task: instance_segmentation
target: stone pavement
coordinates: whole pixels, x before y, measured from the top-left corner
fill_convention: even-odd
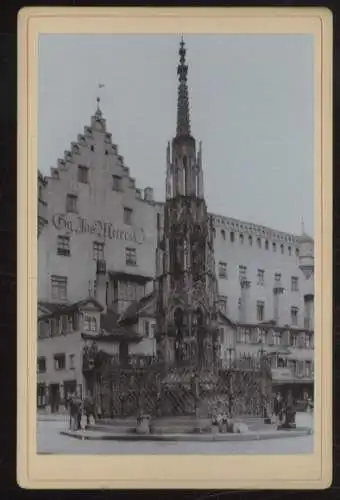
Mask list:
[[[315,437],[313,434],[306,435],[292,439],[267,439],[244,441],[215,441],[211,442],[187,441],[134,441],[87,439],[76,439],[60,433],[68,429],[69,423],[64,419],[37,420],[37,453],[48,454],[95,455],[134,455],[138,454],[175,455],[187,454],[200,455],[257,454],[270,454],[289,455],[313,453]]]

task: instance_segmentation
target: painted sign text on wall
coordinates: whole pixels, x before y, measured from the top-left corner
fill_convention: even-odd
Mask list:
[[[86,233],[95,235],[98,237],[135,242],[141,244],[145,241],[145,235],[143,229],[139,229],[123,230],[115,227],[109,222],[98,220],[90,222],[88,219],[79,216],[71,219],[67,214],[54,214],[52,218],[52,225],[58,230],[67,230],[75,233],[82,234]]]

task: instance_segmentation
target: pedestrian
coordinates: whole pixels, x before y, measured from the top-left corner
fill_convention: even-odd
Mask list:
[[[283,415],[283,402],[282,397],[280,392],[278,392],[274,399],[273,409],[275,424],[279,424],[281,422]]]
[[[90,425],[91,421],[91,416],[94,420],[95,416],[94,401],[92,396],[90,392],[88,391],[83,404],[84,411],[86,418],[86,425]]]
[[[76,395],[75,393],[71,393],[69,399],[69,405],[70,425],[70,429],[73,430],[77,430],[77,406]]]

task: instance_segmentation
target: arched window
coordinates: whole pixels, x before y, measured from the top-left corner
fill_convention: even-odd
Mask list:
[[[299,250],[297,247],[295,252],[297,257],[299,257]]]
[[[184,315],[183,310],[179,307],[175,309],[174,316],[174,322],[176,327],[180,328],[183,324],[183,319]]]
[[[292,250],[290,246],[289,245],[288,250],[289,256],[293,255],[292,254]]]
[[[260,249],[261,247],[261,238],[257,238],[257,244]]]
[[[268,250],[269,248],[269,243],[267,239],[265,242],[265,249]]]
[[[222,239],[225,240],[226,238],[226,234],[224,230],[222,228],[221,233]]]
[[[284,254],[284,245],[282,244],[280,245],[281,253],[282,254]]]
[[[242,233],[239,235],[240,243],[243,244],[244,242],[244,235]]]
[[[252,241],[252,237],[253,236],[249,235],[248,240],[250,246],[252,246],[253,240]]]
[[[230,241],[233,242],[234,242],[235,238],[235,236],[234,232],[230,232]]]
[[[200,307],[199,306],[196,310],[196,314],[197,324],[198,326],[202,326],[203,324],[203,313]]]
[[[272,245],[273,249],[273,252],[276,252],[276,244],[274,241]]]

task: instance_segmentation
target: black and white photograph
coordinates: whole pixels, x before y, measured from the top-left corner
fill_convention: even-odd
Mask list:
[[[313,37],[308,34],[179,34],[126,35],[46,34],[39,35],[38,112],[38,183],[37,370],[36,398],[37,454],[313,454],[314,424],[314,70]]]

